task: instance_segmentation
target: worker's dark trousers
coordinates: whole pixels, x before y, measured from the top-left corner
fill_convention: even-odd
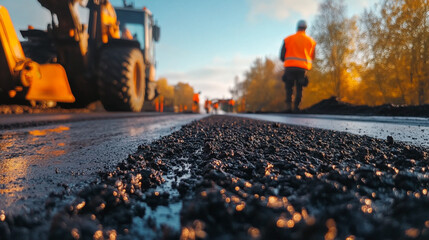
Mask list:
[[[303,87],[301,83],[305,82],[306,69],[298,68],[292,67],[294,68],[287,67],[282,78],[285,84],[286,92],[286,104],[291,107],[293,91],[294,86],[296,86],[296,93],[294,103],[295,110],[298,110],[299,105],[301,101],[302,95],[302,89]]]

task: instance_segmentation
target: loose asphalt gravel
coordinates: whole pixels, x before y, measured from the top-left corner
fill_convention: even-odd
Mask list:
[[[61,194],[51,196],[45,204],[46,218],[36,219],[30,215],[13,217],[6,211],[0,213],[0,239],[202,239],[419,239],[429,239],[428,149],[397,143],[391,138],[383,140],[343,133],[226,116],[212,116],[185,126],[180,130],[148,145],[142,145],[113,171],[100,173],[100,179],[77,194],[74,201],[64,208],[57,211],[54,204],[62,198]]]

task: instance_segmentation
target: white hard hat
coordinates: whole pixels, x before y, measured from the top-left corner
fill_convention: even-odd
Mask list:
[[[304,20],[299,20],[297,24],[297,28],[302,28],[306,29],[307,27],[307,22]]]

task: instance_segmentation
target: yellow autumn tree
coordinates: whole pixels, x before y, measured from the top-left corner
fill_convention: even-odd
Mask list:
[[[240,108],[241,111],[252,112],[275,112],[283,110],[285,107],[285,92],[284,85],[281,79],[282,67],[278,65],[276,61],[268,59],[263,60],[261,59],[256,59],[250,69],[245,74],[243,82],[236,82],[236,86],[234,88],[236,92],[241,94],[241,96],[237,97]],[[241,103],[244,103],[244,110],[243,108]]]
[[[174,106],[175,87],[171,85],[168,84],[168,80],[166,78],[162,78],[157,81],[157,89],[159,93],[158,99],[162,97],[164,101],[164,107],[167,108],[173,108]]]
[[[332,86],[324,91],[331,91],[331,95],[335,96],[339,99],[343,98],[349,88],[348,84],[350,79],[347,79],[345,75],[348,71],[348,66],[353,57],[352,54],[354,52],[353,39],[357,30],[356,21],[355,19],[349,19],[346,14],[347,9],[343,0],[324,0],[320,5],[318,14],[315,19],[314,23],[311,28],[310,35],[317,41],[316,55],[318,59],[318,64],[315,64],[315,68],[319,71],[323,73],[324,77],[330,80]]]
[[[428,82],[429,78],[429,11],[428,0],[401,0],[395,1],[383,0],[371,10],[364,13],[362,18],[364,38],[366,41],[366,47],[361,51],[366,53],[368,57],[366,62],[367,68],[365,72],[366,78],[363,78],[363,85],[368,86],[372,86],[372,90],[381,93],[370,96],[367,92],[368,101],[379,100],[374,98],[381,94],[384,103],[389,103],[419,105],[429,103],[429,86]]]
[[[190,111],[192,110],[193,98],[194,90],[192,86],[187,83],[185,83],[179,82],[174,88],[174,104],[177,108],[182,110],[185,111]]]

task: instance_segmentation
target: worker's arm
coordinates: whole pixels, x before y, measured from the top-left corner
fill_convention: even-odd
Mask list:
[[[280,58],[284,63],[285,59],[285,55],[286,51],[285,44],[283,41],[282,48],[280,54]]]

